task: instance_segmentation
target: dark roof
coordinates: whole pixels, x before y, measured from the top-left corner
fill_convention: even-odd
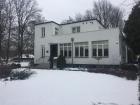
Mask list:
[[[53,21],[47,21],[49,22],[45,22],[34,24],[36,25],[40,25],[49,23],[53,23],[59,25],[61,25]]]
[[[104,26],[101,22],[96,19],[88,19],[90,20],[85,20],[77,21],[69,23],[59,24],[53,21],[50,21],[41,23],[35,24],[38,25],[50,23],[53,23],[59,25],[65,25],[77,23],[89,21],[95,20],[105,28]]]
[[[77,23],[89,21],[96,20],[98,19],[89,19],[87,20],[75,21],[74,22],[61,24],[61,25],[65,25]]]

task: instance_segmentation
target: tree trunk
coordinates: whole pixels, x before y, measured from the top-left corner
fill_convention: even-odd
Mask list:
[[[7,57],[6,62],[7,63],[8,63],[9,57],[9,52],[10,46],[10,42],[11,30],[11,21],[10,24],[8,32],[8,37],[7,48],[7,52],[6,57],[7,55],[6,59]]]

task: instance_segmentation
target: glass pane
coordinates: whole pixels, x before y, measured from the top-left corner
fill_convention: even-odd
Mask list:
[[[108,49],[104,49],[104,56],[108,57],[109,53],[108,54]]]
[[[74,26],[72,29],[72,33],[75,33],[76,32],[76,28]]]
[[[71,47],[68,47],[68,57],[71,57],[72,50]]]
[[[98,56],[102,56],[102,49],[98,49]]]
[[[67,47],[64,47],[64,56],[67,57]]]
[[[83,57],[84,56],[83,51],[84,51],[83,47],[80,47],[80,57]]]
[[[70,49],[69,51],[68,54],[69,52],[68,56],[71,57],[71,53],[72,53]]]
[[[94,49],[94,47],[92,52],[93,54],[92,55],[96,57],[97,55],[97,49]]]
[[[60,50],[60,55],[65,56],[63,54],[63,50]]]
[[[80,32],[80,27],[77,27],[77,32]]]
[[[79,55],[79,48],[77,47],[75,47],[75,57],[78,57]]]
[[[85,57],[88,57],[88,52],[89,54],[88,49],[88,48],[85,48]]]

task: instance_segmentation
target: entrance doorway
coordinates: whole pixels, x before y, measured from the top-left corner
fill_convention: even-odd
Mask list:
[[[54,57],[57,57],[58,53],[58,45],[56,44],[51,44],[50,47],[50,68],[53,68],[54,62]]]
[[[57,57],[58,53],[58,45],[57,44],[53,44],[51,45],[50,46],[50,57]]]

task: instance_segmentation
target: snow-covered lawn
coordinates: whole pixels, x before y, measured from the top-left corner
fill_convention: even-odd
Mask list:
[[[105,104],[98,104],[101,105],[138,105],[138,80],[135,81],[127,80],[126,79],[113,76],[104,74],[100,74],[90,73],[78,71],[56,71],[38,70],[33,70],[37,72],[33,76],[26,80],[9,81],[5,82],[0,81],[0,105],[94,105],[94,103],[107,103]],[[109,104],[111,103],[117,103],[115,104]]]

